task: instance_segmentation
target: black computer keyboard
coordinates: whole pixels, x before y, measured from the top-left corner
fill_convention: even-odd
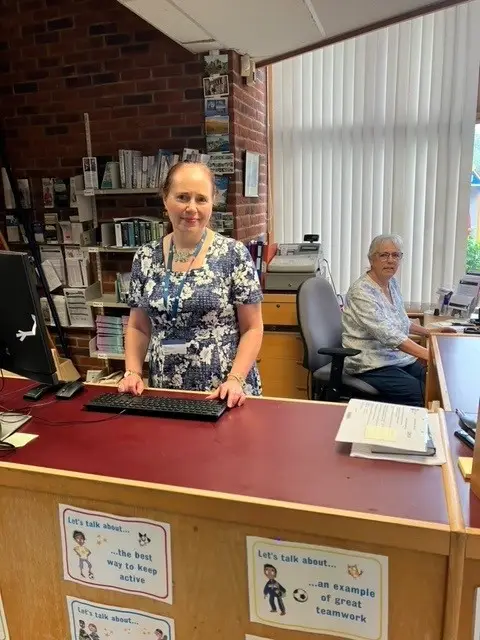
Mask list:
[[[84,405],[85,409],[91,411],[134,414],[145,416],[178,418],[176,419],[189,419],[199,421],[217,421],[226,410],[226,402],[219,400],[208,400],[203,398],[191,399],[157,396],[133,396],[129,394],[115,393],[105,393],[91,400]]]

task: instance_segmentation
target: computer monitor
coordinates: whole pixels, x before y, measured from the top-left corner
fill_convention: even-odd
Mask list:
[[[57,385],[58,379],[55,362],[52,353],[52,348],[44,320],[37,288],[37,280],[34,267],[27,253],[0,251],[0,368],[47,385]]]

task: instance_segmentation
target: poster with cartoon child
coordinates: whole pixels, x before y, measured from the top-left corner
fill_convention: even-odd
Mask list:
[[[66,505],[59,505],[59,512],[63,557],[64,579],[105,589],[110,589],[145,596],[172,604],[172,593],[171,542],[169,524],[145,519],[125,517],[80,509]],[[92,635],[86,630],[90,640]]]
[[[10,640],[9,632],[8,631],[4,608],[3,606],[3,602],[0,595],[0,640]]]
[[[358,640],[388,640],[388,557],[293,542],[247,537],[248,578],[249,590],[250,621],[269,626]]]
[[[135,610],[126,609],[74,598],[67,596],[67,603],[71,640],[132,640],[136,638],[141,638],[147,640],[175,640],[175,629],[173,619]]]

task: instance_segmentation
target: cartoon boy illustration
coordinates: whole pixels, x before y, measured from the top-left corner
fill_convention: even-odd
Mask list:
[[[168,636],[161,631],[160,629],[156,629],[154,632],[155,638],[159,639],[160,640],[168,640]]]
[[[284,616],[286,612],[285,606],[282,598],[286,595],[286,589],[276,580],[277,574],[277,570],[272,564],[264,564],[264,573],[268,580],[264,588],[264,597],[269,597],[269,602],[271,609],[271,613],[276,613],[277,609],[275,600],[277,600],[280,611],[280,615]]]
[[[90,640],[100,640],[99,636],[97,632],[97,628],[95,624],[91,623],[88,626]]]
[[[87,633],[85,629],[85,621],[81,620],[79,620],[79,640],[90,640],[90,636]]]
[[[79,558],[79,565],[81,576],[85,577],[83,571],[85,563],[89,572],[89,578],[93,580],[94,576],[92,570],[92,565],[89,559],[91,552],[85,545],[86,538],[84,534],[80,531],[76,530],[73,534],[73,538],[78,545],[74,547],[74,551]]]

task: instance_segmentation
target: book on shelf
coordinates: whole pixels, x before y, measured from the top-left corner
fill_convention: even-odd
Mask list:
[[[145,216],[132,216],[134,217],[114,218],[112,222],[101,223],[101,241],[103,246],[130,247],[138,247],[154,240],[158,240],[164,236],[164,225],[163,221],[153,217]]]
[[[196,149],[184,148],[181,154],[174,153],[168,150],[159,149],[155,155],[143,155],[141,151],[129,149],[119,149],[119,170],[120,184],[121,188],[132,189],[161,188],[171,167],[180,161],[187,162],[202,162],[207,164],[209,160],[209,156]]]

